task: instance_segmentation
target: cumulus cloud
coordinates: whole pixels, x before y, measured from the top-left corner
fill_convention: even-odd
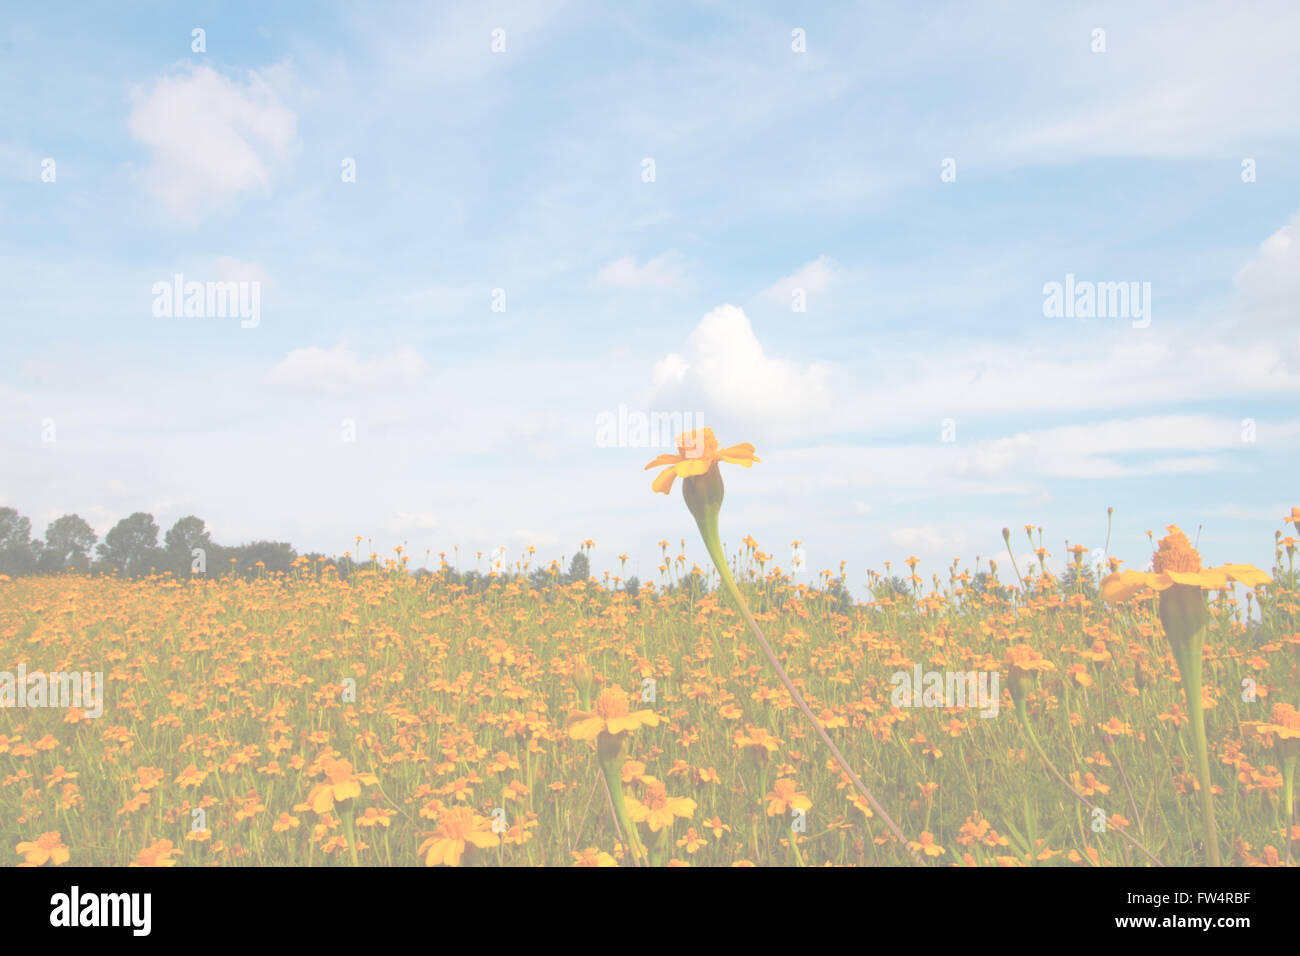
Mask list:
[[[724,304],[703,317],[688,339],[686,354],[671,353],[655,363],[650,394],[652,399],[684,385],[696,387],[716,408],[743,421],[761,421],[776,425],[795,422],[826,413],[831,408],[830,370],[816,363],[804,366],[766,354],[742,308]]]
[[[676,293],[689,290],[691,281],[678,257],[669,253],[648,260],[642,265],[637,264],[635,257],[629,256],[618,259],[601,269],[595,279],[595,285],[621,290]]]
[[[287,157],[296,133],[296,115],[282,101],[277,88],[284,85],[283,70],[249,71],[245,82],[232,81],[206,65],[157,78],[151,85],[131,90],[130,134],[151,151],[145,176],[149,190],[179,219],[193,223],[242,192],[270,190],[272,168]]]
[[[418,379],[426,364],[413,349],[400,349],[372,361],[364,361],[348,348],[341,345],[329,350],[313,347],[293,350],[267,374],[267,384],[279,387],[337,395],[346,394],[361,388],[389,385],[410,385]]]

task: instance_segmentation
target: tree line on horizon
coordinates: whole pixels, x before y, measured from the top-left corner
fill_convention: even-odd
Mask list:
[[[151,513],[136,512],[117,522],[101,541],[92,526],[77,514],[65,514],[48,524],[43,538],[33,538],[30,520],[10,506],[0,508],[0,573],[10,577],[68,572],[136,576],[169,572],[177,576],[213,576],[234,571],[240,574],[256,573],[260,561],[263,571],[289,571],[299,555],[289,543],[261,540],[229,547],[213,542],[204,521],[193,514],[178,519],[158,543],[160,530]],[[323,554],[306,557],[324,559]]]
[[[300,557],[308,559],[308,568],[330,566],[344,580],[357,568],[372,566],[371,562],[354,561],[351,556],[334,557],[313,552],[301,556],[289,542],[259,540],[232,547],[213,542],[204,521],[193,514],[178,519],[158,543],[160,530],[151,513],[136,512],[120,520],[100,541],[94,529],[79,514],[65,514],[48,525],[43,538],[33,538],[30,520],[11,507],[0,507],[0,573],[11,578],[28,575],[65,573],[104,574],[137,577],[170,572],[176,578],[225,576],[232,573],[242,576],[290,572]],[[567,572],[554,573],[536,568],[527,576],[532,587],[589,580],[590,570],[587,555],[580,551],[572,556]],[[481,591],[514,575],[509,572],[494,576],[474,570],[461,572],[444,566],[443,573],[472,591]],[[623,583],[623,588],[635,597],[642,587],[635,576]],[[426,567],[409,572],[418,577],[433,574]]]

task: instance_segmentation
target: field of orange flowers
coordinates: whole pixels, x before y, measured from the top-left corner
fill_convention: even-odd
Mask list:
[[[635,597],[603,580],[568,583],[496,575],[468,588],[451,571],[415,578],[394,560],[355,571],[349,579],[303,561],[292,575],[191,581],[65,575],[0,581],[0,667],[28,672],[102,671],[106,684],[101,717],[73,708],[0,707],[0,824],[12,863],[106,865],[889,865],[1164,865],[1207,863],[1194,740],[1179,668],[1150,587],[1112,606],[1087,574],[1009,580],[954,567],[857,602],[844,601],[829,573],[813,588],[765,566],[753,540],[727,558],[754,618],[815,715],[905,838],[901,843],[842,770],[766,663],[742,614],[702,573],[671,575],[691,562],[665,552],[666,577]],[[1278,563],[1268,584],[1210,591],[1202,692],[1217,835],[1225,864],[1285,865],[1300,846],[1300,831],[1288,814],[1299,736],[1300,643],[1293,539],[1278,535]],[[998,676],[998,707],[898,705],[896,674],[915,674],[977,671]]]

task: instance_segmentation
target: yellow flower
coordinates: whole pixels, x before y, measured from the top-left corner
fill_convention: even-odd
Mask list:
[[[132,867],[173,867],[177,861],[172,857],[181,853],[175,848],[171,840],[160,840],[140,852],[135,861],[128,865]]]
[[[944,847],[936,843],[932,834],[928,831],[923,831],[920,835],[919,841],[910,841],[909,846],[915,851],[919,853],[924,852],[927,856],[934,857],[939,856],[946,852]]]
[[[1226,564],[1216,568],[1202,568],[1200,555],[1177,526],[1171,525],[1166,530],[1170,533],[1159,542],[1159,549],[1153,557],[1153,570],[1149,572],[1126,570],[1108,576],[1102,581],[1101,592],[1103,599],[1112,604],[1124,601],[1147,587],[1160,593],[1177,585],[1191,586],[1204,590],[1222,590],[1232,582],[1238,582],[1253,588],[1272,580],[1266,572],[1247,564]]]
[[[487,848],[499,845],[501,838],[490,830],[491,821],[474,812],[471,808],[460,806],[443,812],[440,817],[438,831],[421,844],[416,853],[425,854],[425,866],[443,865],[458,866],[468,847]]]
[[[573,851],[572,855],[575,861],[573,865],[577,867],[617,867],[618,863],[609,853],[593,848],[588,848],[581,852]]]
[[[666,827],[670,827],[675,817],[691,818],[696,810],[696,802],[689,798],[667,796],[665,784],[653,778],[647,777],[642,780],[645,790],[645,803],[630,797],[626,798],[628,816],[634,822],[639,823],[644,822],[652,832],[657,832]]]
[[[339,802],[360,796],[362,784],[375,785],[378,781],[374,774],[356,774],[348,760],[327,760],[323,767],[326,777],[326,781],[316,785],[310,793],[307,802],[312,810],[318,814],[324,814],[331,810],[335,802]]]
[[[704,475],[719,461],[751,467],[754,462],[761,461],[754,454],[754,446],[750,443],[743,443],[721,449],[711,427],[681,434],[677,440],[678,454],[663,453],[646,466],[644,470],[667,465],[654,481],[652,487],[655,492],[669,493],[677,477],[687,478]]]
[[[806,811],[812,807],[812,803],[806,793],[797,791],[795,781],[783,778],[776,781],[771,792],[766,795],[768,802],[766,812],[768,816],[783,815],[792,810],[801,810]]]
[[[659,722],[659,716],[650,710],[630,711],[629,695],[620,687],[606,687],[599,695],[593,712],[574,711],[567,719],[566,727],[570,737],[576,740],[595,740],[603,733],[613,736],[636,730],[643,726],[656,726]]]
[[[1278,750],[1285,754],[1300,753],[1300,711],[1288,703],[1278,703],[1273,706],[1270,722],[1256,721],[1242,723],[1242,729],[1259,737],[1265,743],[1270,745],[1276,737]]]
[[[60,865],[70,860],[70,852],[68,847],[62,843],[60,831],[45,832],[35,841],[21,842],[16,845],[16,852],[24,855],[24,863],[19,866],[40,866],[49,860],[55,865]]]

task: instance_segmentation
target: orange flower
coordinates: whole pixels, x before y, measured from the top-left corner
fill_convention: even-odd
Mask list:
[[[797,791],[795,780],[782,778],[776,781],[771,792],[766,795],[767,803],[766,814],[770,816],[783,815],[793,810],[799,810],[806,811],[812,807],[812,803],[805,792]]]
[[[932,834],[928,831],[923,831],[920,835],[919,841],[910,841],[909,846],[918,853],[923,852],[928,856],[934,857],[939,856],[946,852],[944,847],[936,843]]]
[[[132,867],[173,867],[177,861],[172,857],[181,854],[179,850],[174,848],[172,841],[163,839],[158,841],[141,851],[134,862],[128,865]]]
[[[19,866],[40,866],[50,860],[55,865],[61,865],[70,859],[70,849],[62,843],[60,831],[45,832],[35,841],[17,843],[16,852],[24,855],[24,862]]]
[[[572,852],[575,867],[617,867],[618,863],[609,853],[593,848],[588,848],[580,853],[576,851]]]
[[[593,712],[574,711],[567,719],[566,727],[571,738],[577,740],[596,740],[602,732],[614,736],[636,730],[643,726],[656,726],[659,722],[659,716],[650,710],[630,711],[629,695],[622,688],[610,686],[602,690],[596,702]]]
[[[1112,604],[1124,601],[1145,588],[1160,592],[1177,585],[1191,586],[1204,590],[1222,590],[1232,582],[1238,582],[1253,588],[1270,582],[1270,575],[1249,564],[1226,564],[1216,568],[1202,568],[1200,555],[1177,526],[1171,525],[1166,530],[1170,533],[1159,542],[1159,549],[1153,557],[1153,570],[1149,572],[1126,570],[1108,576],[1102,581],[1101,592],[1103,599]]]
[[[421,844],[416,853],[425,854],[425,866],[441,865],[458,866],[468,847],[487,848],[498,846],[500,842],[499,836],[491,831],[491,821],[474,812],[471,808],[462,806],[445,811],[440,815],[438,831]]]
[[[751,467],[754,462],[761,461],[754,454],[754,446],[750,443],[743,443],[721,449],[711,427],[681,434],[677,440],[678,454],[662,454],[646,466],[645,470],[668,465],[654,480],[652,487],[655,492],[670,493],[676,477],[688,478],[704,475],[719,461]]]
[[[337,800],[339,802],[360,796],[362,784],[375,785],[379,782],[374,774],[356,774],[348,760],[327,760],[322,764],[327,780],[317,785],[310,792],[307,803],[316,814],[323,814],[330,811]]]
[[[666,827],[670,827],[675,817],[691,818],[696,810],[696,802],[689,798],[667,796],[665,784],[653,778],[645,777],[642,781],[645,788],[645,803],[630,797],[626,798],[628,816],[634,822],[644,822],[652,832],[657,832]]]
[[[1267,744],[1271,744],[1276,737],[1278,749],[1287,754],[1300,752],[1300,711],[1288,703],[1277,703],[1272,707],[1270,722],[1255,721],[1242,723],[1242,729],[1261,738]]]

